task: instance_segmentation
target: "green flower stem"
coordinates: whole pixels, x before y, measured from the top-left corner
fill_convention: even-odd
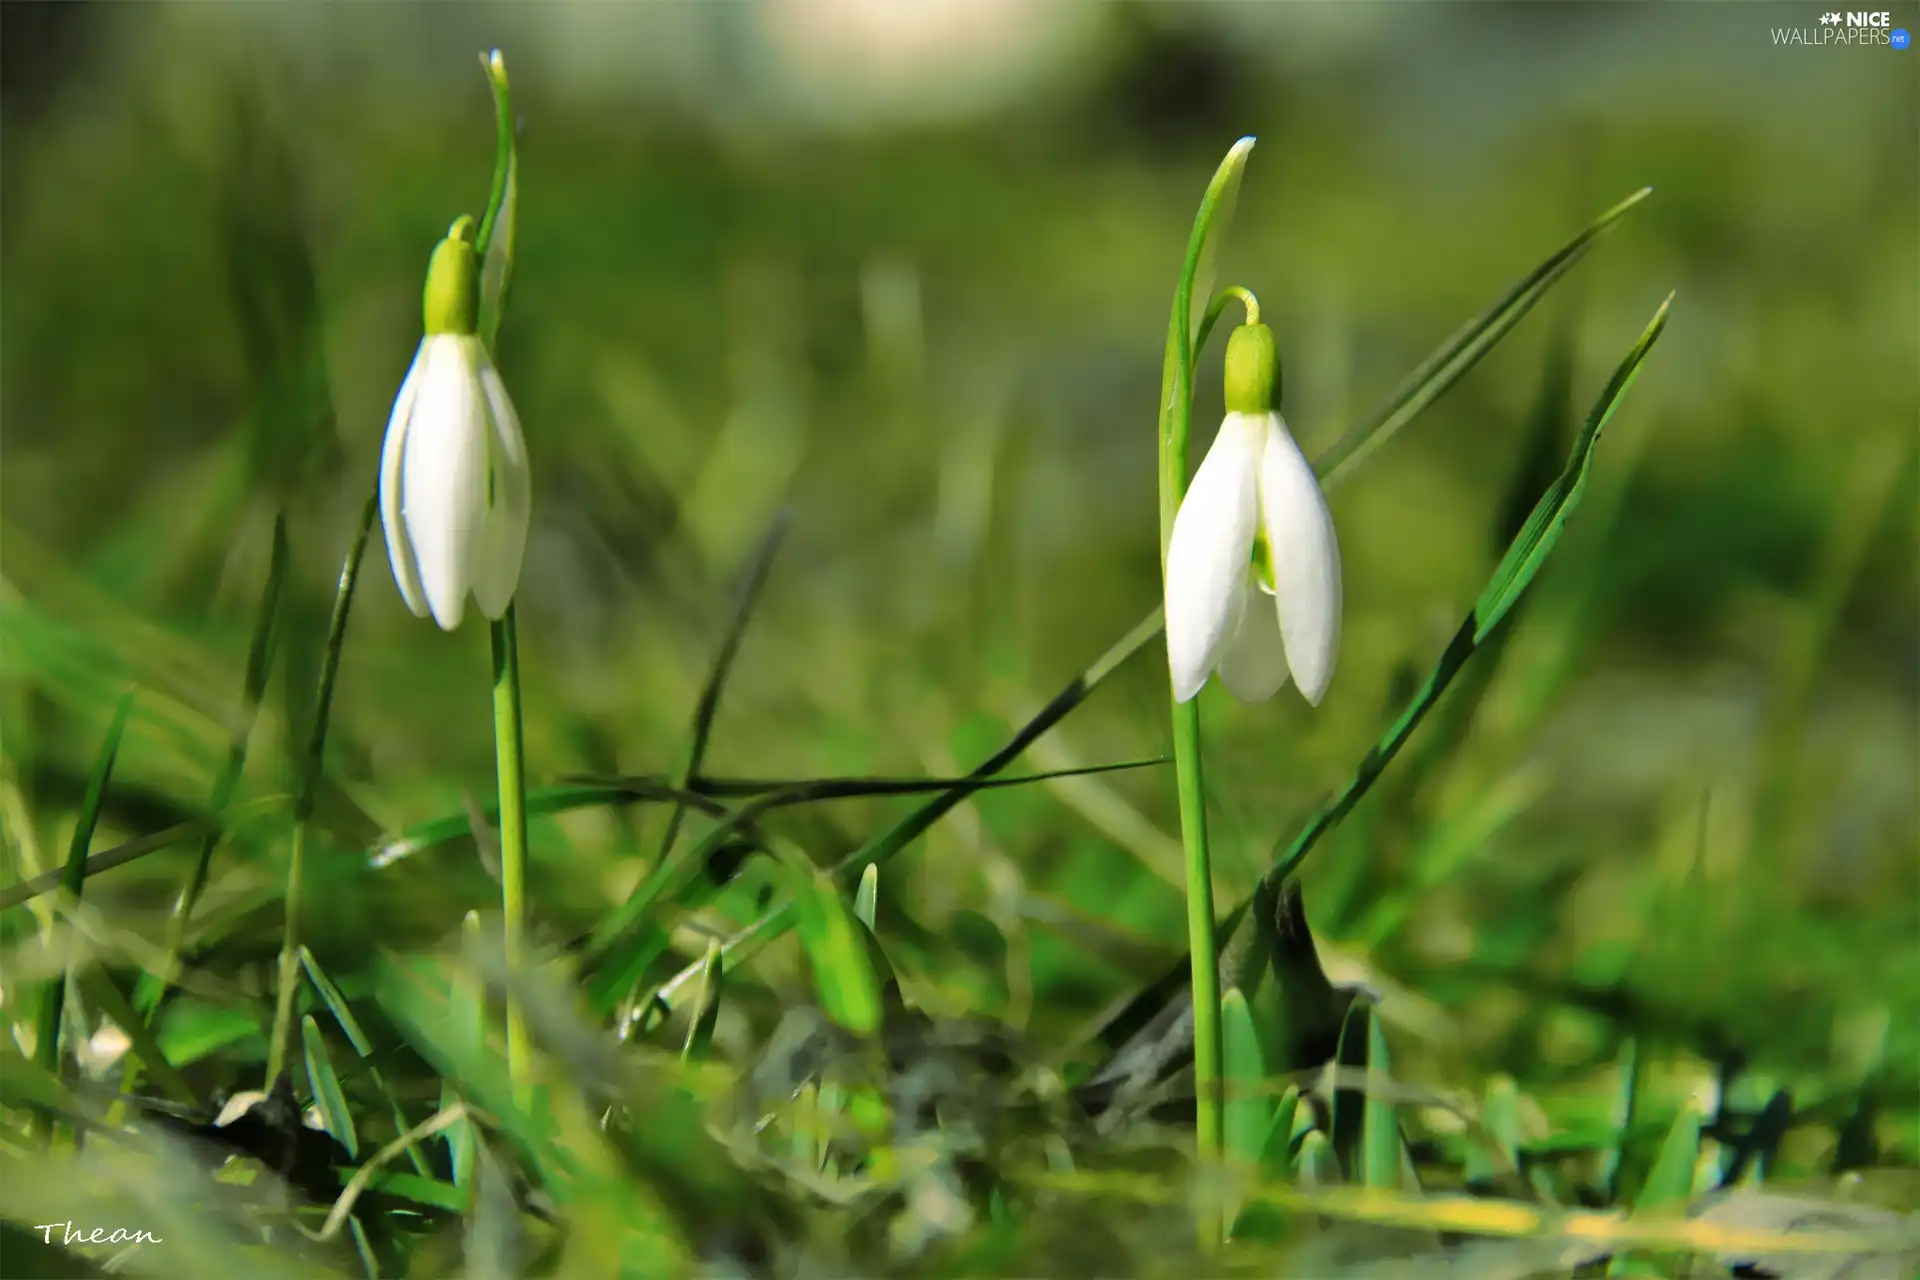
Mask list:
[[[509,973],[516,972],[522,960],[526,899],[527,827],[520,682],[514,606],[510,604],[503,617],[491,624],[492,678],[499,803],[504,957]],[[509,998],[506,1011],[508,1074],[516,1100],[524,1107],[528,1103],[531,1060],[530,1043],[518,1003]]]
[[[1203,1168],[1218,1166],[1224,1147],[1224,1125],[1221,1088],[1223,1048],[1220,1014],[1220,988],[1210,853],[1207,833],[1198,700],[1171,703],[1171,720],[1179,813],[1184,853],[1194,1028],[1197,1156]],[[1176,298],[1168,335],[1159,436],[1159,505],[1161,521],[1163,571],[1175,520],[1188,483],[1188,451],[1191,425],[1193,352],[1189,330],[1192,280],[1189,269]],[[1203,1247],[1219,1246],[1224,1224],[1215,1213],[1203,1213],[1199,1226]],[[1197,260],[1207,227],[1197,224],[1189,262]]]

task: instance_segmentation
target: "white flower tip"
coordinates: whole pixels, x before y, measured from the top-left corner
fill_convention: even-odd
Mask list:
[[[1331,671],[1316,672],[1316,678],[1310,681],[1303,677],[1296,681],[1302,695],[1309,705],[1318,708],[1330,683]]]

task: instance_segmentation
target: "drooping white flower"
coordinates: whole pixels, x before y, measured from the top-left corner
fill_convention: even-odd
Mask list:
[[[1342,595],[1339,547],[1333,523],[1313,470],[1272,405],[1278,366],[1271,333],[1263,324],[1238,328],[1227,346],[1227,416],[1180,504],[1171,533],[1165,572],[1165,624],[1174,694],[1183,703],[1196,695],[1215,670],[1230,693],[1244,702],[1264,701],[1292,677],[1309,703],[1317,706],[1332,679],[1340,634]]]
[[[460,624],[469,592],[490,620],[503,616],[517,587],[530,518],[530,475],[524,440],[515,410],[476,330],[476,266],[469,219],[462,219],[434,251],[426,293],[426,333],[396,399],[385,437],[380,482],[381,515],[396,583],[409,609],[451,631]]]

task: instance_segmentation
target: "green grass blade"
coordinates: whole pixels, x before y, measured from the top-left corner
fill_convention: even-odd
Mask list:
[[[1567,466],[1533,510],[1475,604],[1476,642],[1482,640],[1506,616],[1560,538],[1569,515],[1584,496],[1597,440],[1637,378],[1645,360],[1666,326],[1672,300],[1671,293],[1661,304],[1645,330],[1613,374],[1578,436]]]
[[[262,593],[249,646],[242,688],[241,719],[209,801],[209,811],[218,814],[230,805],[246,764],[250,739],[272,666],[276,623],[285,584],[288,555],[287,525],[284,511],[276,513],[267,579]],[[151,1018],[174,978],[194,909],[204,888],[222,831],[215,825],[203,836],[196,861],[169,920],[166,952],[163,972],[145,975],[136,996],[136,1005]]]
[[[1489,308],[1460,329],[1411,373],[1372,415],[1352,427],[1316,460],[1316,470],[1327,488],[1347,476],[1480,361],[1587,252],[1599,236],[1652,193],[1650,186],[1634,193],[1602,215],[1513,286]]]
[[[597,926],[584,945],[587,955],[595,959],[597,972],[589,987],[591,1005],[604,1014],[612,1010],[632,988],[647,965],[666,951],[666,930],[646,927],[645,920],[653,905],[668,899],[683,907],[702,905],[718,893],[721,884],[708,873],[712,862],[722,849],[741,839],[778,860],[794,852],[756,826],[756,820],[774,808],[834,794],[838,780],[797,783],[784,791],[763,794],[734,813],[703,799],[700,803],[725,816],[685,857],[675,856],[656,866],[628,898]],[[1062,776],[1104,772],[1158,762],[1127,762],[1005,779],[978,777],[937,781],[861,779],[857,788],[859,794],[905,794],[938,790],[936,801],[985,789],[1024,785]],[[843,874],[857,851],[835,869]]]
[[[971,782],[990,778],[1013,761],[1034,741],[1070,713],[1121,665],[1160,634],[1162,617],[1158,609],[1062,689],[999,750],[968,774]],[[835,870],[838,874],[869,863],[880,864],[904,848],[972,792],[954,788],[933,797],[844,858]],[[724,944],[724,953],[729,969],[739,966],[795,923],[791,902],[778,906]],[[683,968],[654,995],[661,1010],[670,1012],[687,989],[697,980],[702,961]]]
[[[146,856],[172,847],[219,825],[221,815],[209,815],[187,821],[90,856],[86,862],[81,876],[83,880],[130,863]],[[0,890],[0,910],[12,909],[58,889],[66,873],[64,869],[56,869],[33,877]]]
[[[314,1102],[320,1113],[325,1129],[354,1157],[358,1157],[358,1141],[352,1114],[334,1069],[321,1032],[314,1018],[307,1014],[302,1019],[302,1035],[307,1075]]]
[[[372,1060],[373,1052],[371,1041],[352,1012],[344,996],[323,969],[309,948],[303,945],[299,949],[301,963],[309,980],[357,1055],[366,1063],[370,1078],[387,1103],[398,1133],[405,1134],[413,1127],[399,1101]],[[421,1176],[432,1176],[431,1165],[417,1142],[406,1143],[407,1154]]]
[[[1624,1044],[1619,1065],[1619,1079],[1611,1126],[1616,1138],[1607,1149],[1601,1172],[1601,1182],[1607,1204],[1621,1204],[1625,1196],[1628,1165],[1628,1137],[1636,1127],[1641,1073],[1638,1041],[1630,1037]]]
[[[311,818],[322,772],[326,739],[345,638],[361,570],[379,504],[376,493],[366,499],[355,535],[343,563],[322,655],[322,664],[314,701],[310,735],[297,774],[299,784],[295,815],[296,822],[304,822]]]
[[[1513,1077],[1503,1074],[1494,1077],[1484,1089],[1480,1118],[1481,1132],[1465,1153],[1465,1178],[1470,1187],[1491,1188],[1505,1178],[1515,1175],[1519,1169],[1521,1137],[1519,1093]]]
[[[1700,1152],[1702,1115],[1691,1099],[1684,1103],[1665,1137],[1653,1166],[1634,1199],[1633,1214],[1661,1216],[1682,1214],[1693,1195],[1694,1175]],[[1608,1276],[1666,1275],[1675,1273],[1680,1260],[1643,1251],[1616,1253],[1608,1266]]]
[[[1229,1164],[1243,1173],[1257,1169],[1274,1120],[1273,1101],[1267,1090],[1267,1074],[1257,1026],[1245,995],[1238,987],[1228,989],[1221,999],[1223,1114],[1223,1151]],[[1240,1234],[1242,1206],[1230,1204],[1224,1216],[1228,1239]]]
[[[323,649],[308,738],[303,755],[296,762],[297,788],[284,910],[285,922],[279,961],[275,1019],[270,1034],[266,1081],[271,1090],[291,1049],[292,1023],[299,972],[297,953],[304,850],[321,774],[333,698],[352,604],[378,504],[377,493],[364,502],[360,523],[343,565]]]
[[[718,1019],[722,992],[724,966],[719,941],[710,942],[686,1038],[681,1055],[682,1061],[700,1061],[707,1058]]]
[[[1392,725],[1364,759],[1341,792],[1311,816],[1295,838],[1280,851],[1264,881],[1276,884],[1293,874],[1316,843],[1361,800],[1483,642],[1531,585],[1581,500],[1601,432],[1623,400],[1666,323],[1672,297],[1668,297],[1615,372],[1589,416],[1560,477],[1540,500],[1440,659]]]
[[[470,964],[455,976],[450,988],[448,1018],[449,1034],[455,1038],[460,1055],[468,1059],[480,1057],[484,1052],[486,1029],[485,987],[470,961],[477,955],[482,944],[481,925],[477,912],[469,911],[464,918],[462,928],[462,954]],[[446,1132],[454,1184],[463,1190],[471,1191],[479,1139],[477,1127],[471,1119],[463,1117],[454,1121]],[[441,1110],[448,1110],[458,1102],[458,1095],[449,1081],[442,1091]]]
[[[342,993],[326,974],[309,948],[302,944],[299,949],[300,960],[311,983],[358,1055],[364,1059],[372,1056],[371,1042],[352,1013]]]
[[[724,686],[730,674],[748,624],[761,595],[786,532],[788,522],[784,512],[777,517],[762,540],[750,564],[722,642],[714,656],[696,703],[686,754],[675,785],[686,791],[699,775]],[[671,852],[687,809],[683,803],[674,803],[654,858],[655,865],[664,862]]]
[[[61,928],[64,914],[81,900],[88,851],[96,829],[133,704],[134,694],[130,691],[122,696],[98,753],[82,801],[70,842],[60,881],[60,897],[55,911],[49,917],[49,938]],[[59,1041],[64,1017],[67,983],[73,975],[70,968],[47,980],[41,988],[35,1047],[35,1064],[58,1077],[63,1067]]]
[[[1380,1017],[1370,1009],[1367,1016],[1367,1087],[1363,1104],[1359,1182],[1367,1188],[1399,1191],[1402,1186],[1402,1146],[1395,1102],[1382,1091],[1392,1085],[1391,1064]]]
[[[1223,1079],[1227,1088],[1224,1106],[1225,1151],[1230,1160],[1247,1167],[1257,1165],[1273,1124],[1273,1102],[1266,1090],[1266,1071],[1257,1030],[1246,996],[1237,988],[1230,988],[1220,1000],[1223,1037]]]
[[[1691,1198],[1696,1164],[1699,1156],[1701,1116],[1697,1107],[1688,1101],[1681,1109],[1663,1142],[1652,1168],[1634,1200],[1634,1212],[1639,1213],[1681,1205]]]
[[[1361,1170],[1362,1142],[1367,1091],[1354,1081],[1366,1068],[1370,1011],[1365,1000],[1355,1000],[1350,1006],[1341,1026],[1333,1065],[1342,1074],[1331,1090],[1330,1142],[1339,1165],[1349,1181],[1357,1182]]]

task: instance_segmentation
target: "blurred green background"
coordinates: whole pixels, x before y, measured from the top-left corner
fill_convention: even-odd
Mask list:
[[[16,858],[51,866],[119,691],[141,691],[100,846],[195,813],[225,751],[274,511],[290,515],[294,621],[243,794],[284,794],[339,564],[375,475],[387,411],[418,339],[421,272],[446,224],[484,202],[493,135],[477,49],[504,50],[522,123],[518,266],[499,356],[530,444],[537,502],[520,599],[531,774],[671,771],[741,571],[778,510],[793,522],[720,709],[708,770],[752,776],[962,772],[1157,602],[1154,413],[1168,302],[1200,190],[1235,137],[1259,136],[1219,276],[1257,291],[1286,358],[1285,412],[1310,454],[1326,446],[1434,346],[1601,211],[1646,184],[1655,188],[1512,338],[1332,499],[1346,561],[1346,645],[1325,704],[1204,702],[1222,898],[1240,898],[1279,839],[1350,770],[1454,629],[1607,375],[1670,289],[1674,321],[1599,454],[1595,491],[1500,656],[1307,869],[1307,905],[1336,977],[1374,982],[1431,1075],[1509,1070],[1546,1096],[1603,1068],[1629,1030],[1671,1047],[1684,1077],[1740,1052],[1811,1101],[1882,1078],[1892,1111],[1875,1140],[1911,1162],[1920,1053],[1920,602],[1916,602],[1916,324],[1920,319],[1920,53],[1776,46],[1770,29],[1815,25],[1817,5],[1077,4],[1062,0],[745,0],[726,4],[7,5],[0,195],[0,664]],[[883,934],[910,995],[933,1010],[983,1012],[1057,1041],[1184,951],[1172,778],[1162,768],[992,795],[966,805],[883,878]],[[435,947],[494,892],[468,846],[369,867],[361,850],[492,786],[483,630],[444,635],[401,607],[376,532],[339,683],[310,941],[346,971],[373,945]],[[534,825],[537,931],[553,942],[588,926],[637,880],[660,817],[595,810]],[[223,852],[209,897],[210,968],[259,993],[277,940],[284,832]],[[1028,755],[1036,769],[1164,754],[1166,673],[1152,648]],[[158,939],[188,848],[95,879],[87,898],[132,933]],[[865,801],[810,812],[788,828],[825,863],[898,806]],[[1217,343],[1202,365],[1200,440],[1220,411]],[[789,950],[755,968],[775,992],[805,993]]]

